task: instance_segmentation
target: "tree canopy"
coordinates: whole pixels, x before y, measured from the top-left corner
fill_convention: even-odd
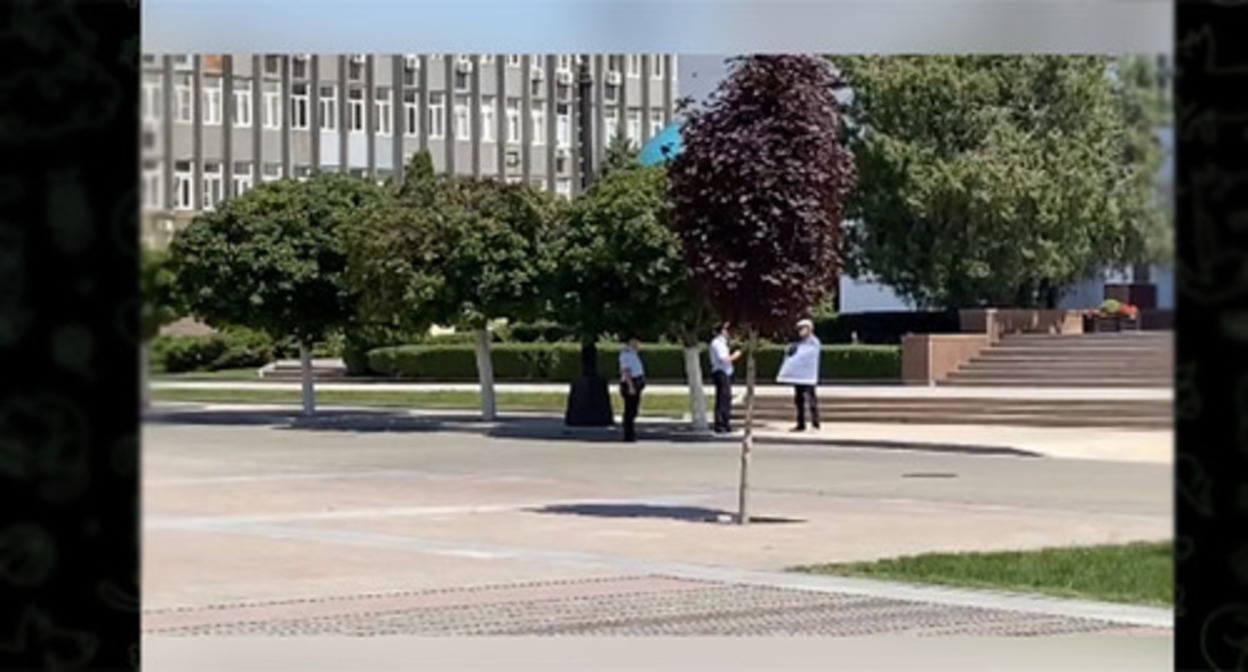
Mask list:
[[[703,107],[689,109],[683,128],[684,151],[670,163],[671,189],[675,212],[675,228],[682,240],[686,260],[695,282],[722,318],[768,331],[787,329],[834,290],[843,201],[854,181],[853,161],[839,141],[839,106],[834,90],[839,81],[827,62],[810,56],[751,56],[735,61],[729,75]]]
[[[285,180],[264,184],[202,215],[175,236],[170,248],[181,292],[191,313],[213,326],[236,325],[262,330],[275,337],[292,336],[309,345],[323,339],[329,332],[352,323],[360,297],[347,286],[345,240],[354,220],[385,201],[385,191],[371,182],[338,174],[317,174],[305,181]]]
[[[1061,290],[1108,266],[1147,261],[1158,252],[1145,242],[1155,239],[1157,198],[1155,180],[1159,163],[1154,126],[1127,113],[1138,100],[1124,82],[1111,76],[1113,61],[1106,56],[905,56],[832,58],[852,93],[846,129],[860,178],[848,210],[846,253],[853,274],[873,276],[919,306],[948,308],[987,305],[1034,306],[1054,302]]]

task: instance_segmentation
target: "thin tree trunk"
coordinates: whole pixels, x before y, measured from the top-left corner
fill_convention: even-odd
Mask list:
[[[304,416],[312,416],[315,412],[315,398],[312,359],[312,347],[305,342],[300,341],[299,348],[301,367],[302,397],[302,411]]]
[[[744,435],[742,443],[740,472],[738,524],[745,525],[750,521],[748,502],[749,478],[749,470],[753,439],[753,420],[755,393],[756,371],[757,329],[751,327],[748,332],[746,381],[747,385],[746,398],[746,411]]]
[[[475,330],[475,347],[476,363],[479,376],[482,411],[482,420],[487,421],[493,421],[496,417],[496,404],[494,384],[494,374],[492,364],[490,334],[487,327],[483,326]]]
[[[150,388],[150,343],[144,340],[141,344],[139,356],[140,362],[141,389],[140,389],[142,409],[150,408],[151,399]]]
[[[698,431],[704,431],[708,428],[707,415],[707,405],[699,357],[699,346],[695,345],[685,345],[684,350],[686,377],[689,388],[691,408],[691,416],[694,429]]]

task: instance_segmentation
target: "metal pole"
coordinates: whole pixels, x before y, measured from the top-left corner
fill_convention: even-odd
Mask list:
[[[583,193],[592,184],[594,176],[593,157],[594,153],[593,120],[593,82],[588,59],[583,59],[579,66],[578,89],[579,104],[578,123],[578,147],[580,155],[580,186]]]

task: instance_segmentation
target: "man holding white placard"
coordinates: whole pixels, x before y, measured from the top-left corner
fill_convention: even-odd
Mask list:
[[[797,425],[793,431],[806,431],[806,410],[809,406],[811,423],[814,429],[820,429],[816,392],[819,379],[821,344],[819,340],[813,333],[813,322],[804,318],[797,325],[800,339],[786,348],[786,354],[777,377],[778,383],[794,385],[797,410]]]

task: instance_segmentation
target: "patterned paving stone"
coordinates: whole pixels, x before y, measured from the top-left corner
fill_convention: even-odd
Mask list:
[[[1059,617],[993,609],[962,607],[813,591],[713,583],[655,576],[643,576],[581,581],[556,582],[235,605],[149,612],[143,616],[146,632],[177,636],[229,635],[270,636],[336,635],[361,637],[390,635],[451,636],[480,635],[503,636],[603,635],[612,636],[764,636],[769,635],[848,636],[877,634],[1023,636],[1045,636],[1092,633],[1149,634],[1142,629],[1098,620]]]

